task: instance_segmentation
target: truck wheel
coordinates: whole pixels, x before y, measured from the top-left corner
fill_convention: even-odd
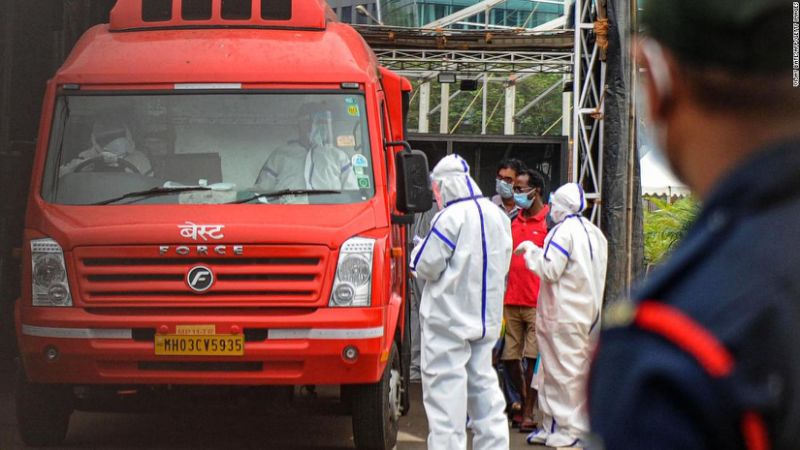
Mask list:
[[[34,447],[59,445],[63,442],[67,434],[71,414],[73,410],[73,394],[70,386],[39,384],[29,382],[21,369],[15,390],[17,427],[22,440],[26,445]]]
[[[400,358],[395,343],[391,350],[390,362],[387,366],[379,383],[373,384],[352,386],[351,392],[353,431],[356,448],[360,450],[390,450],[394,448],[397,440],[398,424],[401,413],[401,371]]]

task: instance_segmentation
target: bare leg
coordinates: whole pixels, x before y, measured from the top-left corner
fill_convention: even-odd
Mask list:
[[[524,405],[526,401],[526,395],[527,391],[525,388],[525,382],[522,371],[521,360],[505,360],[504,363],[507,371],[508,371],[512,386],[514,390],[519,393]]]

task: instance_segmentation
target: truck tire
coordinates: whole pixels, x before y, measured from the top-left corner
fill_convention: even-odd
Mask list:
[[[390,359],[379,382],[375,384],[359,385],[354,385],[348,388],[352,409],[353,434],[356,448],[360,450],[392,450],[396,445],[401,406],[401,373],[400,356],[394,343],[391,350]]]
[[[72,391],[70,386],[39,384],[29,382],[21,369],[17,378],[15,393],[17,426],[20,436],[25,444],[32,447],[53,446],[61,444],[66,437],[74,402]]]

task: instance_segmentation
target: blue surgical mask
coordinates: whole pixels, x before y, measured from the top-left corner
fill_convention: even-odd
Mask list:
[[[514,200],[516,205],[522,209],[526,210],[530,208],[533,202],[533,198],[529,198],[528,195],[530,193],[514,193]]]
[[[513,191],[513,187],[511,184],[497,178],[496,183],[496,192],[501,198],[506,199],[512,198],[514,195]]]

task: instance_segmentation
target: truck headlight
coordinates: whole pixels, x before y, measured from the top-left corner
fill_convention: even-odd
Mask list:
[[[72,300],[67,279],[66,268],[62,249],[58,243],[49,238],[31,240],[32,278],[32,306],[45,306],[68,307],[72,306]]]
[[[358,237],[353,237],[344,242],[340,250],[336,273],[329,303],[330,307],[356,307],[371,306],[371,284],[373,261],[374,239]]]

